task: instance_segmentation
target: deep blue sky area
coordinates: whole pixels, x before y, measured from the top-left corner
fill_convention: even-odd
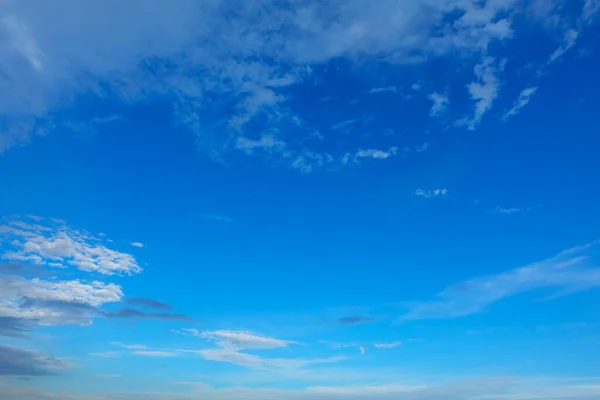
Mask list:
[[[600,273],[599,258],[600,138],[598,130],[600,3],[596,0],[378,1],[246,1],[64,2],[8,1],[0,4],[0,128],[0,391],[11,399],[329,400],[356,399],[403,400],[600,399]]]

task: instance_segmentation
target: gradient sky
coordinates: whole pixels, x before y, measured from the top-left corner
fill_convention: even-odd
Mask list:
[[[208,400],[371,400],[600,400],[600,137],[598,128],[600,81],[600,1],[530,0],[376,0],[156,0],[150,1],[0,0],[0,398],[11,400]]]

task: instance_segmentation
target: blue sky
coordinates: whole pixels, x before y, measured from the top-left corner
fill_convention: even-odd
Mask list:
[[[9,0],[0,3],[0,222],[0,390],[11,399],[329,400],[354,399],[405,400],[469,399],[514,400],[600,399],[600,267],[598,122],[600,2],[551,0],[305,1],[298,0],[105,2]]]

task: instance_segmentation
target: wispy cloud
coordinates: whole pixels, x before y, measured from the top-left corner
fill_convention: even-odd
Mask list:
[[[156,319],[170,321],[188,321],[192,319],[188,316],[183,314],[174,314],[158,312],[146,312],[130,308],[120,308],[114,311],[100,311],[101,315],[107,318],[128,319]]]
[[[518,114],[524,106],[528,104],[532,95],[537,91],[537,87],[530,87],[525,89],[520,93],[518,98],[510,110],[506,112],[502,118],[504,121],[511,117]]]
[[[425,142],[420,145],[415,146],[415,150],[418,152],[422,152],[426,151],[430,148],[430,144],[429,142]]]
[[[387,150],[375,149],[360,149],[354,153],[348,153],[342,157],[341,162],[344,165],[354,165],[359,163],[361,159],[365,159],[384,160],[397,155],[399,151],[397,147],[393,146]]]
[[[449,104],[449,100],[446,95],[434,92],[428,95],[428,99],[432,101],[432,105],[429,114],[432,116],[438,116],[445,112],[446,112],[447,108]]]
[[[363,121],[363,119],[357,118],[355,119],[350,119],[339,122],[331,126],[332,131],[333,130],[341,130],[349,126],[350,125],[358,123]]]
[[[232,350],[253,349],[272,349],[285,347],[298,343],[294,341],[279,339],[258,335],[254,333],[243,331],[220,330],[200,332],[195,329],[183,329],[177,333],[180,333],[194,336],[214,342],[220,347]]]
[[[377,343],[373,345],[375,348],[384,349],[390,349],[395,348],[403,344],[402,343],[401,341],[393,341],[395,342],[385,343]]]
[[[136,345],[138,344],[130,345],[124,344],[120,342],[116,342],[112,341],[114,342],[110,342],[110,344],[116,346],[126,349],[131,349],[140,350],[148,348],[146,347],[148,346],[142,345]]]
[[[131,354],[139,356],[152,357],[174,357],[178,355],[179,354],[175,352],[165,351],[149,351],[141,350],[139,351],[133,351]]]
[[[345,360],[345,357],[310,358],[267,358],[255,355],[248,354],[226,349],[210,349],[197,351],[197,353],[207,360],[230,363],[251,368],[270,369],[297,369],[306,367],[312,365],[336,363]]]
[[[397,93],[399,92],[399,88],[395,86],[387,86],[385,87],[376,87],[369,90],[370,95],[371,94],[388,93]]]
[[[233,387],[215,388],[201,381],[190,381],[172,382],[177,387],[188,387],[192,393],[182,393],[178,391],[161,391],[102,393],[92,392],[89,396],[65,397],[64,393],[19,385],[1,387],[10,399],[95,400],[110,400],[116,398],[123,400],[135,400],[141,398],[148,400],[162,400],[167,398],[171,400],[244,400],[252,399],[267,400],[358,400],[366,399],[387,400],[435,400],[446,399],[450,400],[479,399],[501,400],[530,399],[559,400],[589,400],[597,398],[600,393],[600,385],[597,378],[522,378],[511,376],[499,377],[478,377],[469,379],[402,384],[397,382],[381,383],[381,378],[374,384],[353,383],[345,385],[336,385],[311,386],[300,388],[268,388],[237,384]],[[272,370],[264,372],[272,376]]]
[[[594,263],[589,250],[598,245],[595,243],[569,249],[549,259],[505,272],[464,281],[448,287],[439,293],[436,300],[421,302],[408,303],[408,312],[399,319],[403,321],[421,319],[432,319],[460,317],[479,312],[495,302],[520,293],[541,289],[556,289],[555,297],[583,291],[596,287],[600,287],[600,268],[590,267]]]
[[[358,315],[360,316],[350,316],[342,317],[337,320],[340,325],[355,325],[365,323],[369,323],[377,321],[377,319],[373,317],[366,316],[362,316]]]
[[[574,46],[576,42],[579,35],[578,31],[574,29],[568,29],[564,35],[564,39],[563,44],[554,51],[549,58],[548,63],[553,63],[563,56],[570,48]]]
[[[148,298],[144,298],[132,297],[123,299],[123,302],[129,305],[145,308],[161,310],[172,310],[173,308],[172,306],[166,303],[154,299]]]
[[[538,207],[541,207],[541,205],[535,205],[537,206],[521,207],[511,207],[507,208],[503,207],[497,207],[494,209],[494,213],[504,214],[509,215],[519,213],[529,212]]]
[[[504,68],[504,62],[499,62],[492,57],[485,57],[480,63],[475,66],[474,71],[477,80],[466,85],[471,98],[475,101],[475,110],[473,116],[469,118],[465,118],[457,121],[457,125],[466,125],[469,129],[474,130],[481,120],[483,116],[492,106],[498,94],[500,87],[500,82],[498,75]]]
[[[428,198],[443,197],[447,195],[448,194],[448,190],[447,189],[443,189],[425,190],[419,188],[415,190],[415,196],[420,197]]]
[[[85,232],[68,227],[65,221],[35,216],[23,219],[13,218],[0,227],[0,236],[2,243],[0,258],[13,260],[9,263],[0,264],[0,336],[27,337],[32,330],[49,325],[90,325],[95,318],[137,318],[169,320],[191,320],[186,315],[141,311],[131,308],[104,309],[110,305],[124,301],[123,288],[119,285],[98,280],[98,276],[93,280],[85,280],[85,273],[100,273],[103,277],[119,274],[131,274],[142,272],[132,255],[111,249],[102,244],[105,240]],[[170,305],[146,298],[133,298],[124,300],[127,304],[156,309],[171,309]],[[74,271],[78,273],[78,279],[71,278]]]
[[[143,243],[139,242],[133,242],[130,244],[134,247],[142,248],[145,247]]]
[[[226,215],[214,213],[207,213],[205,214],[201,214],[200,217],[204,219],[223,222],[228,223],[232,223],[236,221],[232,218]]]

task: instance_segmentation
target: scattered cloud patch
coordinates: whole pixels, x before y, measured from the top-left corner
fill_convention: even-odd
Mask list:
[[[18,220],[12,220],[5,224],[0,226],[0,236],[6,244],[2,255],[2,259],[45,265],[53,263],[73,267],[86,272],[95,272],[106,275],[121,274],[130,275],[140,273],[141,269],[132,255],[118,251],[110,249],[99,243],[99,239],[89,234],[72,229],[61,222],[56,222],[48,220],[34,224]]]
[[[399,151],[397,147],[393,146],[387,150],[373,149],[359,149],[355,154],[347,153],[341,160],[342,165],[355,165],[359,163],[361,159],[367,159],[384,160],[397,155]]]
[[[139,242],[133,242],[130,244],[134,247],[142,248],[145,247],[143,243]]]
[[[326,158],[340,159],[344,154],[357,152],[355,148],[342,148],[339,154],[330,154],[319,148],[304,147],[305,139],[314,126],[297,124],[307,115],[293,104],[301,85],[320,81],[316,66],[329,66],[336,60],[353,60],[359,55],[365,61],[376,61],[391,67],[421,66],[432,60],[455,54],[462,58],[484,56],[481,68],[476,68],[477,80],[468,87],[476,104],[475,115],[465,121],[473,129],[491,106],[497,92],[496,67],[489,67],[500,45],[522,33],[513,22],[514,15],[521,15],[528,4],[512,1],[485,2],[445,0],[415,4],[407,3],[375,2],[366,13],[363,0],[350,0],[346,2],[251,2],[231,13],[231,5],[219,0],[207,3],[187,0],[177,5],[163,0],[151,7],[144,2],[115,6],[100,2],[91,6],[75,7],[68,1],[50,10],[46,7],[29,8],[19,2],[11,2],[0,22],[3,44],[0,50],[0,75],[6,77],[0,84],[0,92],[13,94],[11,99],[1,99],[0,152],[64,128],[81,126],[85,120],[62,121],[52,117],[66,107],[76,107],[79,99],[88,96],[130,104],[147,103],[149,99],[168,104],[173,111],[173,123],[187,129],[195,136],[198,150],[216,160],[222,161],[235,150],[304,172],[328,165]],[[586,0],[577,23],[560,17],[566,33],[565,43],[550,59],[556,59],[574,44],[575,36],[598,12],[597,0]],[[433,96],[432,115],[438,115],[446,103],[441,96]],[[103,113],[85,118],[99,124],[114,120],[115,116]],[[398,85],[371,88],[370,93],[398,93]],[[256,129],[270,134],[258,139],[248,134]],[[64,17],[61,21],[45,17],[53,12]],[[418,81],[411,89],[422,91],[425,85]],[[97,15],[115,15],[110,21],[98,19]],[[547,6],[555,13],[567,12],[561,8]],[[29,101],[33,89],[38,94],[35,101]],[[79,21],[94,21],[82,27]],[[320,98],[331,97],[332,93],[323,93]]]

